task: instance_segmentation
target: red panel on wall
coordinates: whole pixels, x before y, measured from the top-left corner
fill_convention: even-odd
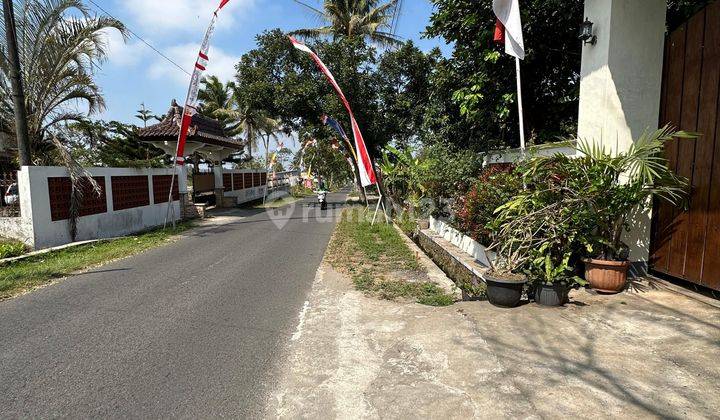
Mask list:
[[[113,207],[114,211],[134,208],[146,206],[150,205],[149,188],[147,176],[113,176],[111,179]]]
[[[261,174],[259,173],[254,173],[253,176],[253,186],[260,186],[261,184]]]
[[[233,177],[233,190],[240,190],[244,189],[244,178],[243,174],[234,174]]]
[[[167,203],[169,194],[173,176],[171,175],[152,175],[153,189],[154,204]],[[178,180],[175,179],[173,190],[173,200],[178,202],[179,198]]]
[[[267,185],[267,173],[261,173],[261,184],[262,186]]]
[[[224,191],[228,192],[229,191],[233,190],[233,186],[232,182],[233,182],[232,178],[232,174],[223,174],[223,183]]]
[[[251,173],[245,173],[244,175],[243,173],[244,179],[244,188],[249,188],[253,187],[253,174]]]
[[[72,188],[72,184],[69,177],[48,177],[48,184],[49,196],[51,215],[51,220],[54,221],[66,220],[70,218],[70,209]],[[100,194],[96,193],[87,178],[81,179],[79,189],[82,199],[78,213],[79,217],[97,214],[107,213],[106,189],[104,177],[93,177],[100,189]]]

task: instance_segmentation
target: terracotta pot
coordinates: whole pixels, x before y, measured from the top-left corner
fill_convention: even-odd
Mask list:
[[[618,293],[624,290],[627,283],[627,279],[630,262],[626,261],[616,261],[592,259],[584,259],[585,267],[585,279],[589,282],[591,287],[599,292],[608,293]]]

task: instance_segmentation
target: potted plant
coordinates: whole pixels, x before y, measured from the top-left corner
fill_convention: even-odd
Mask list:
[[[668,166],[663,154],[665,142],[675,137],[696,138],[695,134],[680,132],[667,127],[655,131],[644,133],[626,152],[613,154],[598,144],[579,140],[576,146],[577,156],[557,155],[532,159],[526,170],[526,184],[532,184],[531,190],[513,204],[511,216],[521,216],[514,222],[532,225],[538,237],[537,244],[548,243],[558,245],[558,239],[562,237],[564,252],[552,251],[551,261],[560,267],[565,256],[570,253],[569,266],[574,266],[577,258],[582,256],[585,267],[585,278],[593,288],[602,292],[617,293],[625,288],[629,269],[629,247],[622,241],[623,232],[631,228],[631,216],[648,211],[653,198],[665,200],[674,205],[682,204],[687,197],[688,181],[676,175]]]
[[[518,262],[510,258],[508,259],[502,258],[500,260],[496,259],[496,261],[488,272],[483,277],[486,282],[486,293],[489,302],[495,306],[511,308],[516,307],[520,304],[523,291],[528,278],[523,274],[517,272],[518,266]]]
[[[583,155],[574,162],[579,170],[587,174],[585,185],[582,192],[585,202],[578,210],[578,214],[585,218],[590,228],[584,238],[585,251],[585,277],[593,289],[605,293],[618,293],[626,287],[630,262],[629,247],[623,241],[623,232],[631,229],[633,215],[647,213],[654,199],[664,200],[675,206],[685,205],[688,194],[688,181],[672,171],[663,155],[665,143],[675,137],[686,138],[696,138],[695,134],[675,131],[667,127],[651,132],[645,132],[625,153],[613,154],[596,145],[580,141],[576,149]]]
[[[513,198],[496,210],[497,216],[494,223],[498,228],[498,236],[504,238],[512,238],[514,246],[519,254],[523,255],[520,268],[528,277],[536,303],[548,306],[561,306],[566,302],[569,288],[584,281],[574,274],[573,267],[578,260],[586,226],[585,221],[578,218],[574,206],[578,202],[568,188],[568,175],[559,169],[570,159],[562,154],[550,157],[534,158],[522,164],[525,188]]]
[[[536,303],[545,306],[561,306],[568,302],[568,295],[571,288],[577,285],[584,285],[585,281],[575,275],[570,262],[572,254],[568,251],[560,261],[552,257],[551,253],[545,253],[540,249],[538,257],[534,259],[530,265],[529,271],[533,274],[534,299]]]
[[[504,207],[503,205],[497,211],[501,214],[487,226],[492,233],[493,243],[488,249],[497,252],[494,260],[488,259],[492,265],[484,277],[487,287],[487,297],[491,304],[503,307],[514,307],[519,305],[527,281],[527,277],[522,270],[529,257],[528,253],[533,241],[532,231],[505,219],[506,213],[502,211]]]

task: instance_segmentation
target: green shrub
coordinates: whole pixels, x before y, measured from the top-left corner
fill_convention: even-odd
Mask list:
[[[292,187],[291,188],[291,195],[296,198],[302,198],[310,196],[314,194],[313,190],[305,187],[304,185],[299,184]]]
[[[511,166],[491,165],[483,171],[480,177],[474,184],[467,193],[457,198],[453,206],[453,213],[452,224],[459,230],[482,244],[489,245],[493,240],[492,229],[488,226],[496,217],[495,213],[496,209],[506,203],[521,191],[523,187],[521,174]]]
[[[10,258],[19,256],[23,254],[27,251],[27,247],[23,243],[16,241],[4,241],[0,243],[0,259]]]

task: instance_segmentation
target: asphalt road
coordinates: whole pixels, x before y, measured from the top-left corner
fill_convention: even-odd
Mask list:
[[[335,224],[332,218],[314,218],[316,210],[299,203],[291,214],[271,219],[265,211],[248,212],[248,217],[210,228],[196,229],[176,243],[78,275],[28,295],[0,303],[0,418],[32,417],[256,417],[262,413],[266,396],[276,380],[282,353],[298,323],[298,318]],[[329,203],[345,201],[342,195],[330,195]],[[287,223],[281,230],[275,225]]]

